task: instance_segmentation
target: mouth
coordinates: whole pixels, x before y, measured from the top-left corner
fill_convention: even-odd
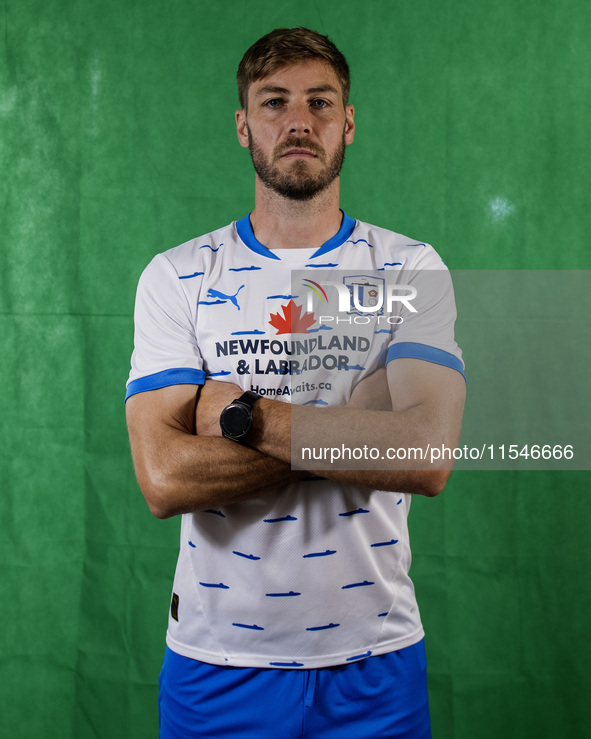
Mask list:
[[[317,154],[309,149],[305,148],[290,148],[282,154],[281,153],[280,158],[317,158]]]

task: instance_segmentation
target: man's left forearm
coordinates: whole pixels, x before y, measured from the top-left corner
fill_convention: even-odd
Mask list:
[[[288,405],[278,401],[263,399],[256,404],[254,429],[249,436],[249,444],[267,455],[283,461],[305,467],[306,461],[299,458],[303,448],[322,450],[332,447],[355,449],[362,447],[384,450],[389,447],[423,450],[425,459],[412,464],[405,458],[384,459],[385,453],[375,464],[365,461],[363,465],[372,469],[343,469],[335,465],[322,470],[314,469],[314,473],[332,480],[360,487],[433,496],[442,491],[451,471],[452,464],[448,461],[430,462],[427,452],[428,448],[444,444],[452,448],[456,446],[459,438],[459,423],[454,423],[455,415],[437,422],[429,408],[417,407],[403,411],[379,411],[348,407],[319,409]]]
[[[269,457],[291,464],[298,461],[291,454],[298,447],[323,448],[337,444],[350,448],[362,446],[377,448],[391,447],[421,449],[442,445],[455,447],[459,437],[465,390],[465,381],[457,371],[416,360],[396,360],[388,375],[396,397],[392,410],[375,410],[376,405],[361,393],[356,394],[362,400],[357,404],[354,390],[351,405],[346,407],[314,408],[292,405],[280,401],[261,398],[254,407],[254,425],[247,438],[248,444]],[[330,479],[355,486],[433,496],[443,489],[452,465],[450,461],[433,463],[426,460],[410,469],[408,459],[382,459],[373,469],[336,469],[332,467],[314,472]],[[242,391],[235,386],[212,381],[204,387],[205,392],[197,407],[198,434],[219,435],[219,415],[224,406]],[[371,409],[358,407],[363,404],[372,405]],[[384,406],[383,394],[378,407]]]

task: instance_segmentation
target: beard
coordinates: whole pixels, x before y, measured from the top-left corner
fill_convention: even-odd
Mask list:
[[[344,131],[339,146],[332,156],[327,160],[324,150],[320,147],[300,137],[292,136],[274,151],[270,160],[267,160],[265,154],[253,139],[250,129],[248,127],[249,149],[255,171],[259,178],[266,186],[285,198],[298,201],[304,201],[312,199],[315,195],[327,188],[339,175],[345,158],[345,135]],[[314,175],[308,171],[308,161],[294,159],[288,172],[281,172],[274,164],[284,152],[292,148],[300,148],[310,150],[325,166],[321,171]]]

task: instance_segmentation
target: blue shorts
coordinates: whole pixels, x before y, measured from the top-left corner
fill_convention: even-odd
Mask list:
[[[180,656],[167,648],[160,678],[160,739],[222,739],[431,739],[426,680],[426,662],[424,641],[410,647],[350,664],[309,670],[290,670],[216,666]]]

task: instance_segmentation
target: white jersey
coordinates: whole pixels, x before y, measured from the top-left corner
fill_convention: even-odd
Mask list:
[[[449,274],[433,247],[344,216],[340,231],[319,249],[269,250],[256,240],[248,217],[156,256],[140,277],[135,312],[135,345],[126,396],[175,384],[202,384],[207,377],[228,382],[282,401],[328,406],[345,404],[357,382],[385,362],[400,357],[420,358],[464,371],[453,333],[455,310]],[[424,637],[409,571],[411,559],[407,523],[411,495],[362,489],[325,480],[313,479],[292,484],[266,497],[182,516],[180,545],[167,638],[168,647],[182,655],[218,665],[289,668],[313,668],[341,664],[407,647]],[[321,287],[328,274],[341,280],[338,270],[347,270],[351,289],[363,290],[365,276],[385,275],[406,284],[423,271],[436,270],[445,276],[444,287],[415,313],[406,311],[400,323],[379,322],[379,310],[367,323],[362,310],[350,311],[353,321],[343,334],[321,297],[308,312],[310,283]],[[310,278],[304,282],[291,280],[294,272]]]

